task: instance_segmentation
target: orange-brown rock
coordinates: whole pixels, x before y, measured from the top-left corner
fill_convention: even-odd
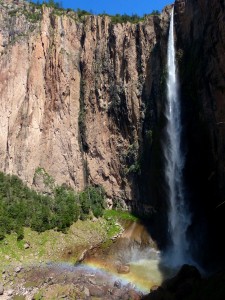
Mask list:
[[[84,16],[79,19],[75,12],[67,11],[58,11],[44,6],[36,7],[20,0],[18,5],[11,1],[1,1],[0,6],[0,124],[0,168],[3,172],[16,174],[31,186],[39,190],[45,189],[40,181],[34,179],[37,168],[42,168],[60,184],[64,183],[78,190],[83,189],[86,184],[103,185],[109,199],[116,198],[123,204],[127,201],[138,197],[138,191],[135,192],[134,174],[137,170],[145,109],[143,94],[145,94],[145,101],[149,97],[152,87],[152,72],[149,66],[154,48],[162,34],[166,33],[165,23],[168,26],[168,10],[161,16],[150,16],[143,22],[136,24],[112,24],[110,17]]]
[[[126,274],[130,272],[130,266],[128,265],[119,265],[117,268],[117,272],[120,274]]]

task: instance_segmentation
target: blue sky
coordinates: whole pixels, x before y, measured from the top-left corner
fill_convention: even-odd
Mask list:
[[[105,12],[109,14],[114,14],[118,13],[123,14],[125,13],[130,15],[135,13],[141,16],[146,13],[151,13],[153,9],[161,11],[163,7],[174,2],[173,0],[56,0],[56,2],[61,2],[64,8],[71,8],[75,9],[79,8],[84,10],[91,11],[96,14],[100,13]]]

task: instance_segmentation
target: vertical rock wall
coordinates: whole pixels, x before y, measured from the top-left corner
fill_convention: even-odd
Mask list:
[[[223,235],[225,207],[224,203],[225,185],[225,158],[224,154],[225,144],[225,125],[224,121],[225,113],[225,30],[224,26],[225,16],[225,6],[224,1],[215,0],[211,1],[205,0],[191,1],[177,0],[175,3],[177,35],[177,47],[178,45],[177,57],[179,65],[181,84],[181,94],[184,112],[183,116],[185,125],[186,147],[185,146],[187,157],[185,173],[188,195],[193,213],[193,223],[190,233],[194,242],[193,249],[197,249],[199,254],[199,258],[206,262],[223,259],[224,248],[221,242],[221,236]],[[204,246],[204,256],[201,250]]]
[[[152,57],[168,22],[168,11],[161,16],[150,16],[143,22],[136,24],[112,24],[110,17],[84,16],[80,18],[73,12],[56,10],[45,7],[39,8],[20,1],[18,5],[4,0],[0,4],[0,118],[0,168],[3,172],[16,174],[31,186],[38,183],[33,181],[37,168],[42,168],[60,184],[64,183],[78,190],[83,189],[86,184],[103,185],[108,196],[121,204],[133,205],[139,198],[139,192],[135,179],[140,169],[140,161],[142,142],[143,123],[152,92],[154,67],[160,65]]]

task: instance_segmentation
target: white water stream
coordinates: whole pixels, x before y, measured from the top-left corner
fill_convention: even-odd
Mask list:
[[[181,130],[182,132],[181,115],[180,102],[178,90],[178,84],[176,67],[175,54],[174,27],[174,10],[172,10],[171,16],[167,54],[168,73],[167,78],[167,101],[165,111],[165,116],[167,121],[166,128],[166,140],[164,144],[165,168],[165,175],[168,186],[169,210],[168,214],[169,226],[170,244],[165,254],[165,263],[172,267],[178,267],[185,263],[191,263],[191,259],[189,249],[189,243],[187,237],[187,230],[191,222],[191,217],[185,202],[183,175],[183,170],[185,158],[181,148]]]

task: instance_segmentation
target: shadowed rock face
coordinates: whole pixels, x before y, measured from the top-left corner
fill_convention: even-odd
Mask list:
[[[75,13],[65,11],[60,14],[47,7],[38,9],[23,3],[18,5],[10,3],[13,1],[4,1],[0,5],[0,97],[1,101],[0,116],[0,169],[5,172],[16,174],[32,186],[36,168],[41,167],[60,184],[64,183],[80,190],[88,183],[103,185],[109,198],[117,198],[124,204],[139,197],[138,189],[134,180],[142,142],[142,131],[147,103],[152,92],[153,78],[152,56],[156,46],[166,34],[168,23],[168,9],[160,16],[150,16],[144,22],[136,24],[112,24],[109,17],[85,16],[79,19]],[[35,187],[40,190],[36,180]]]
[[[225,8],[224,1],[215,0],[211,1],[187,1],[177,0],[175,3],[177,38],[177,58],[179,62],[179,68],[181,84],[181,95],[183,103],[183,117],[185,129],[186,142],[185,140],[186,162],[185,175],[188,193],[193,213],[193,223],[190,232],[192,240],[198,242],[200,253],[199,258],[206,262],[213,258],[213,260],[223,258],[224,248],[221,243],[221,234],[223,236],[225,205],[223,206],[225,189],[225,158],[224,154],[225,138],[225,128],[224,124],[225,108],[225,32],[224,24],[225,18]],[[194,243],[193,249],[198,249]],[[203,254],[201,249],[205,249]]]
[[[192,243],[191,250],[195,259],[207,268],[212,269],[222,265],[224,258],[224,249],[221,237],[224,233],[225,219],[225,206],[224,202],[225,186],[225,158],[224,154],[225,144],[224,120],[225,112],[225,65],[225,31],[224,27],[225,13],[224,1],[208,1],[176,0],[175,5],[175,23],[177,60],[180,84],[180,94],[182,113],[183,134],[182,139],[183,150],[186,156],[186,162],[184,172],[186,198],[189,203],[192,216],[192,223],[188,233]],[[138,205],[143,211],[142,203],[145,209],[151,217],[151,230],[161,248],[167,245],[167,191],[164,177],[164,165],[162,151],[162,142],[164,135],[165,120],[163,116],[165,93],[166,47],[167,39],[161,38],[161,51],[157,51],[153,54],[155,66],[158,73],[155,78],[153,73],[153,86],[149,100],[153,102],[152,107],[147,110],[143,130],[143,152],[144,162],[142,166],[142,173],[139,185],[143,201]],[[157,88],[157,78],[161,79],[161,90]],[[160,60],[158,55],[161,55],[162,64],[157,64]],[[156,113],[151,115],[151,109]]]

